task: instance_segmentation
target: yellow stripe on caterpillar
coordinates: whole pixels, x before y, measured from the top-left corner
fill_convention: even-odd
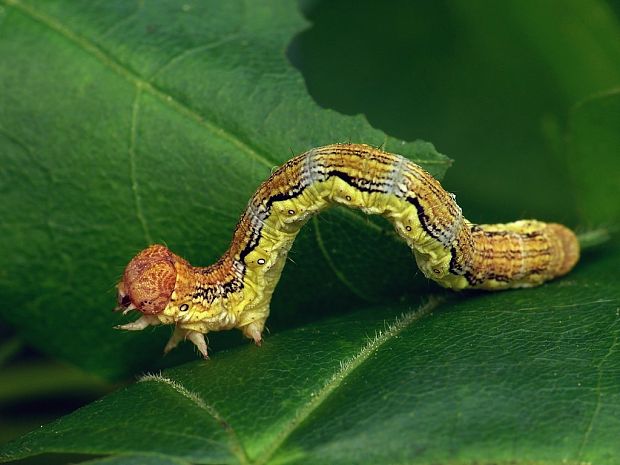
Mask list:
[[[334,144],[310,150],[288,161],[263,182],[250,200],[234,232],[230,247],[217,263],[207,267],[195,267],[162,245],[153,245],[142,251],[130,261],[118,286],[118,310],[138,310],[144,315],[136,322],[118,327],[122,329],[139,330],[151,325],[173,324],[177,327],[164,351],[169,351],[185,338],[190,339],[206,359],[208,350],[203,335],[209,332],[237,328],[259,345],[271,298],[285,262],[287,254],[299,230],[311,216],[332,205],[337,204],[384,216],[392,222],[397,232],[413,250],[417,264],[425,275],[445,287],[457,290],[469,288],[492,290],[535,286],[569,272],[579,259],[579,244],[574,233],[562,225],[529,220],[493,225],[475,225],[466,220],[453,195],[445,191],[429,173],[404,157],[362,144]]]

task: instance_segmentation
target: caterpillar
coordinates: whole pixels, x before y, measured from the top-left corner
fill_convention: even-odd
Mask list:
[[[405,158],[367,145],[349,143],[328,145],[310,150],[291,159],[275,171],[252,196],[235,229],[230,247],[216,263],[207,267],[195,267],[162,245],[152,245],[139,253],[129,262],[117,287],[118,311],[136,310],[142,314],[138,320],[116,327],[125,330],[141,330],[151,325],[174,324],[175,329],[164,350],[165,354],[188,338],[204,357],[209,357],[204,335],[209,332],[236,328],[260,346],[271,298],[296,235],[310,217],[332,205],[343,205],[386,217],[413,251],[417,264],[425,276],[450,289],[461,290],[466,288],[492,290],[535,286],[569,272],[578,261],[580,250],[576,235],[565,226],[533,220],[523,220],[505,224],[483,225],[474,224],[465,219],[454,195],[445,191],[437,180],[419,166]]]

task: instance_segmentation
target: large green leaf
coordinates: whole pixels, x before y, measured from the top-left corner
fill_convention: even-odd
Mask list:
[[[570,277],[536,289],[492,294],[483,293],[435,298],[416,308],[415,304],[374,308],[269,336],[261,349],[249,346],[219,353],[209,361],[197,361],[151,376],[26,436],[1,450],[5,460],[47,452],[123,455],[148,454],[195,463],[310,464],[493,463],[616,464],[620,448],[620,291],[610,276],[615,273],[620,256],[620,244],[616,244],[604,254],[586,258]]]
[[[318,107],[307,94],[301,76],[286,60],[285,49],[293,34],[305,25],[295,5],[289,1],[163,2],[132,4],[125,2],[19,1],[3,0],[0,46],[0,137],[2,200],[0,205],[2,317],[16,327],[35,346],[98,373],[113,377],[128,374],[159,357],[167,332],[122,335],[111,328],[121,320],[110,312],[115,303],[114,285],[131,256],[151,242],[165,242],[173,250],[196,264],[210,264],[226,249],[236,221],[253,190],[278,165],[295,153],[323,144],[351,140],[380,145],[413,158],[440,176],[449,162],[425,142],[404,143],[370,127],[363,117],[346,117]],[[407,288],[415,266],[403,245],[377,234],[382,228],[356,214],[336,212],[307,227],[291,255],[298,268],[284,283],[274,306],[293,313],[312,300],[316,306],[356,299],[376,300]],[[379,279],[367,270],[396,270]],[[316,293],[298,292],[302,289],[321,289]],[[339,269],[344,257],[348,268]]]
[[[58,452],[110,456],[90,463],[290,463],[616,464],[620,440],[619,261],[619,240],[585,256],[571,276],[539,288],[495,294],[470,293],[385,304],[282,331],[317,311],[338,314],[363,302],[401,293],[415,267],[406,249],[392,244],[379,225],[341,211],[305,227],[277,293],[271,322],[276,328],[260,349],[247,345],[166,371],[96,402],[0,449],[4,460]],[[101,280],[111,287],[126,258],[150,236],[204,264],[223,250],[237,215],[253,188],[269,171],[259,158],[274,164],[308,146],[350,138],[381,143],[382,136],[357,119],[349,120],[315,107],[282,56],[285,45],[302,26],[293,5],[247,1],[241,37],[249,38],[245,50],[234,38],[240,2],[222,2],[206,16],[192,16],[203,3],[165,9],[163,2],[133,12],[134,4],[103,2],[6,3],[0,31],[1,77],[11,92],[0,94],[3,196],[21,208],[1,213],[11,250],[3,250],[2,291],[8,298],[4,316],[32,339],[92,370],[117,375],[144,366],[146,357],[157,357],[167,331],[140,335],[111,333],[112,318],[102,313],[114,297],[102,291]],[[617,114],[606,100],[573,112],[571,166],[543,149],[550,140],[561,154],[561,121],[573,101],[618,82],[617,23],[603,2],[504,2],[501,10],[492,2],[357,2],[354,11],[333,0],[323,3],[335,23],[321,23],[329,45],[317,48],[329,57],[349,37],[354,43],[333,62],[323,61],[328,86],[360,105],[354,111],[383,107],[398,135],[427,134],[458,159],[457,192],[465,207],[489,220],[527,213],[613,224],[614,200],[588,170],[616,169]],[[34,225],[30,213],[47,209],[51,212]],[[379,86],[354,93],[361,79]],[[209,30],[219,39],[200,49]],[[384,18],[369,8],[394,8]],[[84,263],[108,267],[99,271],[84,270]],[[438,293],[434,285],[423,284],[423,294]],[[156,68],[169,60],[172,65],[153,77]],[[570,172],[582,182],[569,185]],[[216,349],[224,339],[211,337]],[[572,205],[581,197],[579,213]]]

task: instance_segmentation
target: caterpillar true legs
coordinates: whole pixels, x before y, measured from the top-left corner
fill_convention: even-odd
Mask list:
[[[406,158],[365,145],[353,144],[335,144],[313,149],[290,160],[271,175],[258,189],[249,202],[235,229],[230,247],[217,263],[207,267],[194,267],[162,245],[153,245],[142,251],[130,261],[118,286],[118,311],[138,310],[143,314],[137,321],[118,327],[127,330],[140,330],[156,324],[175,324],[176,328],[165,350],[169,351],[185,338],[192,341],[206,359],[208,349],[203,335],[211,331],[238,328],[258,345],[269,310],[269,304],[291,246],[298,232],[309,217],[334,204],[340,204],[387,217],[400,235],[413,250],[418,265],[425,275],[443,286],[457,290],[468,288],[495,290],[538,285],[570,271],[579,258],[579,244],[574,233],[562,225],[531,220],[492,225],[475,225],[465,219],[452,194],[446,192],[430,174]]]

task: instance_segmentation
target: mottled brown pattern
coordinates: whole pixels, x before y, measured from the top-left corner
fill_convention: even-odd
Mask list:
[[[175,258],[179,258],[162,245],[154,245],[144,250],[131,260],[125,270],[122,281],[119,285],[119,303],[122,303],[124,297],[128,296],[131,303],[143,313],[148,314],[156,314],[161,312],[168,303],[175,287],[177,272],[175,265]]]

